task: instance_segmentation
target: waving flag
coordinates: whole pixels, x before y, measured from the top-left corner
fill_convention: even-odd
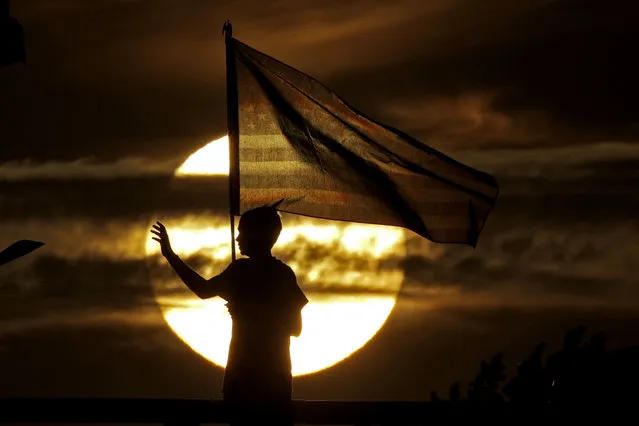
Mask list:
[[[405,227],[436,243],[465,243],[474,246],[498,195],[498,185],[492,176],[461,164],[400,131],[374,121],[350,106],[341,98],[314,78],[252,48],[227,34],[227,80],[229,92],[229,128],[231,155],[231,212],[237,215],[249,209],[283,198],[296,201],[281,206],[278,210],[319,218]]]

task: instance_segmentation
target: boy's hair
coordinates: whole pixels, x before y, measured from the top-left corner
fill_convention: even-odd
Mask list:
[[[279,214],[274,206],[263,206],[246,211],[242,216],[241,214],[240,223],[243,228],[249,228],[251,234],[259,234],[268,239],[272,247],[275,243],[281,232],[282,228],[282,223]]]

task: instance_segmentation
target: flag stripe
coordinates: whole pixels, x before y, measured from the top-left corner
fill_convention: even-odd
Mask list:
[[[271,189],[276,188],[289,189],[327,190],[338,192],[364,195],[371,193],[370,189],[362,190],[344,185],[329,179],[318,180],[303,174],[290,173],[286,174],[261,174],[254,170],[249,174],[242,163],[241,171],[242,175],[242,188],[261,189]],[[392,176],[392,180],[401,188],[402,193],[411,198],[416,202],[423,200],[431,200],[435,203],[458,202],[462,201],[467,202],[468,198],[447,186],[434,181],[428,181],[424,182],[422,177]]]
[[[332,207],[337,206],[346,206],[350,209],[359,209],[370,210],[372,206],[380,210],[386,209],[376,199],[356,194],[351,194],[327,190],[302,190],[295,188],[289,188],[280,187],[276,188],[242,188],[240,192],[241,196],[245,203],[252,204],[256,207],[272,201],[277,197],[300,199],[294,204],[298,205],[305,204],[313,204]],[[417,207],[423,215],[431,217],[438,216],[449,218],[456,214],[462,213],[466,213],[468,206],[468,202],[424,202],[419,203]]]

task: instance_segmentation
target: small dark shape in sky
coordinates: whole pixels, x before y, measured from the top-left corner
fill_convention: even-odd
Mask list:
[[[18,21],[10,15],[10,0],[0,0],[0,66],[7,66],[17,62],[25,62],[24,38],[22,27]]]
[[[36,241],[28,240],[20,240],[15,242],[0,253],[0,265],[3,265],[16,259],[26,255],[44,245],[44,243]]]

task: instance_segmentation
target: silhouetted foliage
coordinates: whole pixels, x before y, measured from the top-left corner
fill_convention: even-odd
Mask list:
[[[499,390],[501,384],[506,378],[505,370],[506,368],[503,362],[503,354],[500,352],[493,356],[490,362],[481,361],[480,370],[474,379],[469,384],[468,397],[469,401],[488,402],[500,401],[504,399]]]
[[[449,398],[451,402],[459,402],[461,399],[461,397],[460,382],[455,382],[451,387],[449,391]]]
[[[503,353],[499,352],[488,362],[482,360],[479,372],[469,384],[467,396],[462,395],[459,382],[454,383],[450,390],[449,403],[467,402],[480,403],[509,402],[523,409],[527,407],[538,412],[549,409],[555,412],[569,412],[590,413],[614,405],[623,408],[623,401],[633,401],[637,395],[636,381],[639,370],[637,363],[639,356],[639,348],[633,348],[612,352],[606,352],[606,336],[602,331],[594,334],[585,342],[586,327],[580,326],[567,331],[562,347],[554,353],[548,355],[544,361],[545,342],[539,343],[525,359],[517,366],[516,374],[507,381],[506,377]],[[436,392],[431,392],[431,401],[443,403]]]
[[[545,400],[545,395],[546,379],[542,357],[546,346],[544,341],[536,346],[532,353],[517,367],[517,375],[510,380],[503,389],[504,394],[509,400],[527,404],[542,404]]]

